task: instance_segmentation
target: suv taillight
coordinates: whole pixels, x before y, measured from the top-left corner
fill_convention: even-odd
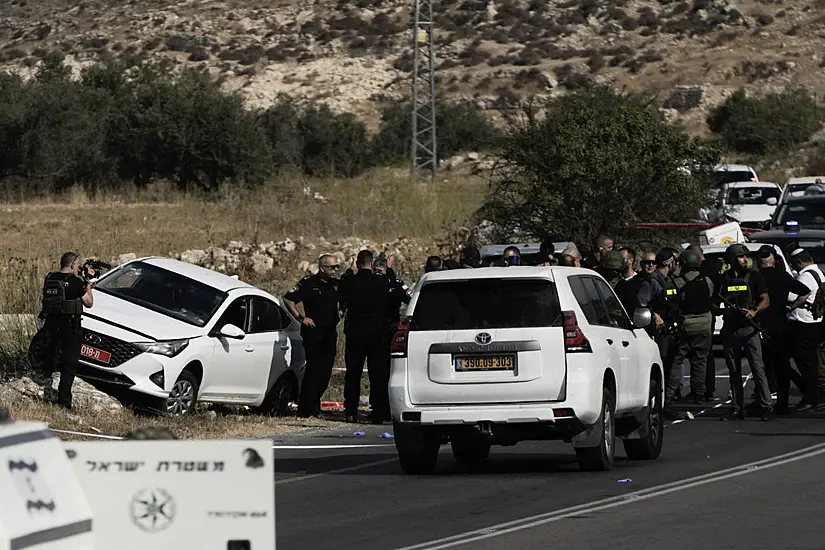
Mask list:
[[[592,349],[589,342],[579,328],[575,312],[573,311],[563,311],[563,327],[565,342],[565,353],[591,353]]]
[[[393,335],[391,343],[391,355],[394,357],[398,357],[402,358],[407,357],[407,352],[408,336],[410,324],[410,318],[405,316],[400,318],[400,320]]]

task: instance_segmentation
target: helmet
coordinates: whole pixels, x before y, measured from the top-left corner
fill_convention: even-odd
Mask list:
[[[617,270],[621,270],[624,266],[624,260],[622,254],[618,251],[612,250],[607,252],[602,256],[601,261],[601,267],[605,269]]]
[[[726,249],[725,254],[725,259],[728,264],[733,264],[737,257],[744,255],[749,255],[749,251],[747,247],[742,244],[737,243],[731,245]]]
[[[680,263],[683,269],[693,269],[697,270],[701,268],[701,258],[699,254],[695,251],[691,250],[684,250],[680,255]]]

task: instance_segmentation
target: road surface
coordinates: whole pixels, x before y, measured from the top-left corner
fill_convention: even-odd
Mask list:
[[[460,467],[453,459],[449,445],[442,447],[438,469],[433,476],[408,476],[401,473],[391,440],[378,437],[384,432],[392,432],[392,426],[346,425],[332,431],[296,435],[276,441],[276,533],[278,550],[327,550],[352,547],[359,550],[514,549],[629,549],[665,547],[670,549],[721,548],[825,548],[825,538],[818,523],[825,479],[825,413],[808,413],[762,422],[758,419],[723,422],[718,420],[727,407],[712,408],[696,407],[697,418],[666,426],[663,455],[655,462],[627,461],[619,443],[615,468],[607,473],[580,473],[571,447],[561,442],[522,443],[510,448],[494,447],[488,461],[477,468]],[[717,383],[717,396],[724,395],[728,384],[721,378]],[[749,382],[746,397],[753,390]]]

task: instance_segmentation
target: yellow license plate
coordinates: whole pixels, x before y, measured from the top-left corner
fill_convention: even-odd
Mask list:
[[[455,357],[455,367],[456,371],[473,371],[496,370],[514,370],[516,365],[516,355],[506,355],[502,356],[481,356]]]

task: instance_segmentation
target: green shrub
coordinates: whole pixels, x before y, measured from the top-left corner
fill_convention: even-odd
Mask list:
[[[800,87],[789,87],[779,92],[773,92],[761,97],[748,97],[744,90],[739,90],[731,95],[720,105],[713,109],[707,119],[707,123],[711,131],[724,140],[728,147],[736,152],[752,154],[780,153],[785,152],[807,141],[822,125],[825,113],[808,91]]]
[[[719,152],[687,136],[663,121],[651,98],[633,94],[621,94],[606,87],[594,86],[572,92],[554,100],[540,113],[527,106],[522,117],[513,120],[497,154],[490,192],[479,214],[479,218],[493,221],[503,238],[517,230],[541,238],[551,233],[560,234],[577,242],[592,242],[598,234],[619,235],[641,221],[686,221],[694,218],[699,207],[707,203],[712,168],[719,160]],[[679,169],[688,166],[691,170],[689,175]]]

